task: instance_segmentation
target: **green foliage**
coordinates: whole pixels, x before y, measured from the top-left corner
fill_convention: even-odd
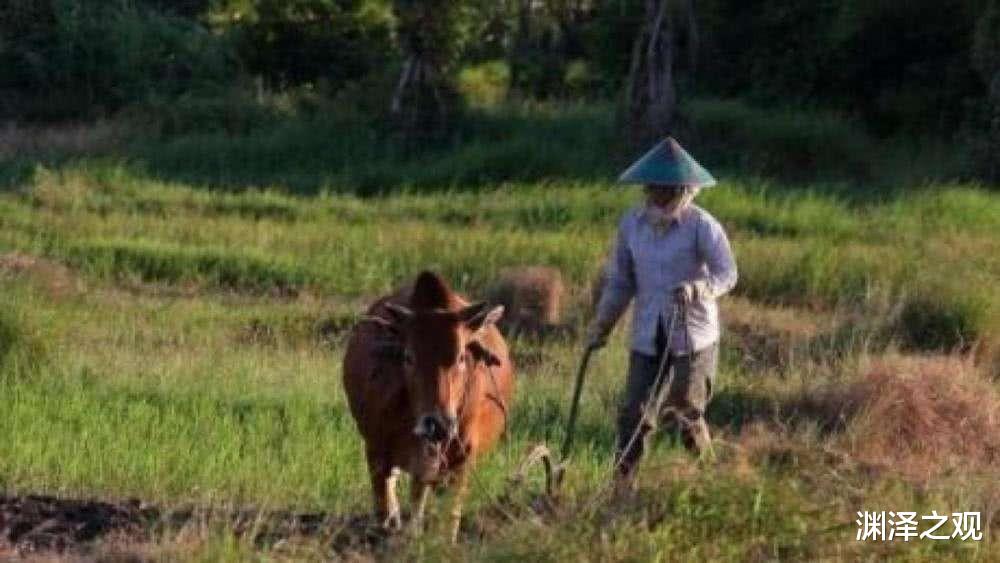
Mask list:
[[[0,55],[0,90],[13,92],[8,109],[23,118],[65,119],[109,112],[153,96],[173,97],[183,92],[209,88],[233,79],[236,68],[235,59],[226,42],[193,21],[156,12],[137,1],[118,2],[46,0],[31,8],[32,24],[20,29],[19,18],[5,20],[5,46]]]
[[[604,3],[552,1],[542,2],[520,1],[504,3],[506,7],[503,31],[507,45],[506,55],[511,67],[511,87],[520,97],[543,100],[572,98],[579,94],[566,82],[567,72],[580,78],[580,62],[591,57],[589,29],[593,24],[595,13]],[[600,50],[614,48],[606,44]],[[589,91],[588,98],[598,93]]]
[[[466,3],[447,0],[394,0],[393,7],[397,22],[396,33],[404,62],[389,110],[392,128],[412,146],[419,146],[429,142],[438,142],[448,137],[458,122],[456,118],[461,112],[461,101],[455,82],[460,53],[470,36],[472,11]]]
[[[459,73],[457,82],[459,91],[463,96],[468,104],[474,107],[495,107],[506,101],[510,85],[510,71],[506,61],[494,60],[463,68]]]
[[[415,54],[431,63],[433,67],[446,74],[452,72],[467,41],[471,39],[471,21],[473,14],[468,3],[449,0],[393,0],[393,6],[397,21],[397,29],[400,45],[404,53]]]
[[[567,96],[573,99],[585,99],[594,97],[599,83],[599,78],[589,62],[583,59],[574,59],[567,64],[563,78],[564,89]]]
[[[121,115],[125,120],[141,126],[147,134],[169,137],[202,132],[218,132],[228,134],[246,134],[257,128],[275,124],[282,115],[274,109],[259,103],[247,93],[236,90],[227,94],[217,93],[210,95],[186,94],[176,98],[154,96],[125,110]]]
[[[978,20],[973,45],[972,55],[973,61],[984,82],[988,83],[992,81],[1000,68],[1000,2],[991,0],[986,2],[986,6]]]
[[[130,159],[160,178],[231,188],[279,186],[295,193],[314,194],[323,191],[367,194],[382,193],[405,186],[422,189],[443,189],[460,184],[481,185],[494,182],[564,178],[596,179],[614,174],[614,155],[608,156],[612,136],[609,112],[601,106],[593,108],[578,107],[563,110],[501,107],[494,110],[470,111],[458,126],[452,141],[411,150],[406,143],[383,135],[356,114],[348,118],[333,113],[312,119],[286,120],[274,128],[257,129],[236,137],[220,132],[189,135],[158,142],[140,142],[130,150]],[[344,104],[368,107],[363,101],[344,100]]]
[[[907,2],[856,0],[845,2],[824,1],[806,3],[786,0],[775,2],[715,0],[698,6],[703,18],[706,41],[699,76],[699,88],[717,95],[749,95],[762,102],[821,101],[858,114],[880,134],[934,130],[945,132],[957,128],[966,118],[964,100],[983,96],[982,86],[973,73],[970,57],[970,39],[979,14],[973,3],[962,0]]]
[[[703,64],[699,79],[724,95],[748,94],[785,100],[798,100],[822,96],[820,89],[830,78],[825,75],[827,58],[830,54],[828,36],[831,23],[836,20],[838,2],[827,0],[807,3],[791,1],[766,2],[760,1],[742,2],[727,0],[711,0],[698,6],[704,19],[704,35],[707,39],[701,59]]]
[[[600,2],[597,7],[597,14],[591,23],[585,27],[583,42],[587,59],[593,62],[601,82],[599,91],[606,96],[615,98],[622,90],[629,72],[633,44],[643,22],[644,12],[644,3],[638,0],[620,0],[616,2]]]
[[[858,179],[868,179],[875,170],[869,170],[875,158],[875,146],[862,127],[834,113],[772,108],[757,108],[736,100],[717,100],[699,99],[683,106],[695,132],[694,147],[719,157],[716,165],[733,166],[750,173],[793,180],[801,180],[845,176]]]
[[[978,23],[973,48],[973,59],[984,83],[988,85],[987,99],[979,105],[982,109],[978,130],[982,132],[978,160],[986,178],[995,181],[1000,180],[1000,160],[997,156],[1000,151],[1000,2],[993,0],[988,2]]]
[[[643,4],[637,0],[606,2],[523,2],[380,0],[199,0],[43,1],[8,0],[0,16],[0,117],[59,120],[95,117],[139,104],[169,123],[184,120],[166,107],[181,97],[194,115],[209,113],[210,129],[245,130],[254,110],[244,101],[299,88],[308,89],[313,100],[336,99],[334,105],[316,105],[333,112],[342,100],[364,108],[365,115],[383,116],[399,79],[400,53],[419,54],[430,64],[438,92],[417,92],[410,97],[459,105],[452,80],[463,67],[461,92],[476,104],[493,105],[508,90],[531,99],[610,99],[619,95],[628,72],[633,42],[644,19]],[[762,107],[796,105],[831,107],[879,136],[930,134],[965,144],[969,153],[965,175],[997,173],[993,155],[999,142],[996,96],[996,5],[991,0],[899,3],[861,0],[815,2],[710,0],[696,4],[699,34],[678,33],[675,61],[682,101],[691,93],[748,100]],[[194,131],[193,124],[175,123],[164,127],[169,131]],[[686,19],[676,9],[674,27],[686,30]],[[231,111],[207,106],[234,102],[242,109]],[[445,107],[438,115],[454,122],[455,108]],[[491,61],[507,60],[507,78]]]
[[[232,34],[235,38],[240,58],[250,73],[264,77],[270,87],[277,90],[308,83],[321,83],[331,91],[359,79],[387,64],[392,50],[391,35],[392,20],[387,0],[224,0],[215,6],[209,17],[215,26]]]

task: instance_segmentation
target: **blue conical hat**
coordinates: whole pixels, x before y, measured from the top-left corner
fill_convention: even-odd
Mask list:
[[[716,179],[696,161],[672,137],[668,137],[655,146],[623,172],[617,181],[622,183],[639,184],[681,185],[701,187],[710,187],[716,185]]]

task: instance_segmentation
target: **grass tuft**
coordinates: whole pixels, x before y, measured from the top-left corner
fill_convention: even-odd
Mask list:
[[[10,306],[0,309],[0,378],[12,377],[21,377],[39,372],[46,363],[48,356],[48,351],[44,341],[36,328],[23,310],[16,306]]]

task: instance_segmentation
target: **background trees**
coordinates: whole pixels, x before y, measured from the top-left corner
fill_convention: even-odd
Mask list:
[[[224,0],[208,13],[212,26],[217,30],[232,37],[247,71],[263,79],[266,88],[273,91],[322,81],[325,87],[335,90],[352,81],[358,80],[390,62],[392,47],[392,14],[387,2],[362,0]]]
[[[675,69],[680,47],[679,37],[686,37],[687,59],[693,62],[697,57],[697,22],[693,0],[646,0],[644,20],[633,44],[631,64],[627,84],[625,104],[625,125],[628,144],[634,149],[640,149],[654,143],[656,139],[673,131],[677,110],[677,94],[675,82]],[[693,69],[693,64],[689,64],[689,71]]]
[[[153,97],[172,96],[232,81],[236,78],[238,62],[225,37],[211,34],[194,19],[175,14],[173,9],[157,9],[156,5],[127,0],[3,0],[0,4],[0,117],[55,119],[78,119],[114,111],[128,104]],[[158,5],[178,4],[162,1]]]
[[[984,171],[988,179],[995,181],[1000,180],[1000,1],[991,0],[984,8],[976,30],[973,55],[975,65],[987,87],[983,123],[988,135],[984,147],[985,155],[980,159],[984,164]]]
[[[455,94],[452,73],[468,35],[469,5],[449,0],[395,0],[393,6],[397,21],[398,40],[403,59],[402,69],[392,97],[390,110],[396,125],[410,137],[434,136],[447,129],[455,104]]]
[[[113,113],[126,106],[240,89],[285,93],[306,89],[335,100],[345,92],[364,92],[396,125],[409,132],[443,131],[461,103],[453,82],[460,69],[488,68],[466,75],[470,92],[487,92],[491,104],[502,98],[542,100],[614,100],[622,110],[628,138],[640,143],[673,127],[677,103],[698,96],[738,98],[761,107],[822,106],[862,121],[875,135],[960,136],[969,131],[995,130],[996,94],[996,0],[810,0],[609,0],[0,0],[0,119],[78,119]],[[981,150],[989,161],[996,150],[992,143]],[[476,80],[504,82],[476,87]]]

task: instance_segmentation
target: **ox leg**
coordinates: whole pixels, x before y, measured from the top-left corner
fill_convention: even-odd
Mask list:
[[[413,536],[417,536],[421,534],[423,530],[423,522],[426,506],[431,490],[431,485],[420,482],[415,477],[412,481],[411,489],[412,513],[410,525],[410,530]]]
[[[389,530],[395,531],[401,528],[400,510],[396,490],[396,484],[399,473],[397,469],[373,468],[371,473],[376,515],[382,526]]]
[[[451,511],[450,532],[450,539],[453,544],[457,543],[464,501],[467,494],[469,485],[468,480],[469,468],[466,463],[457,473],[455,480],[456,488]]]

